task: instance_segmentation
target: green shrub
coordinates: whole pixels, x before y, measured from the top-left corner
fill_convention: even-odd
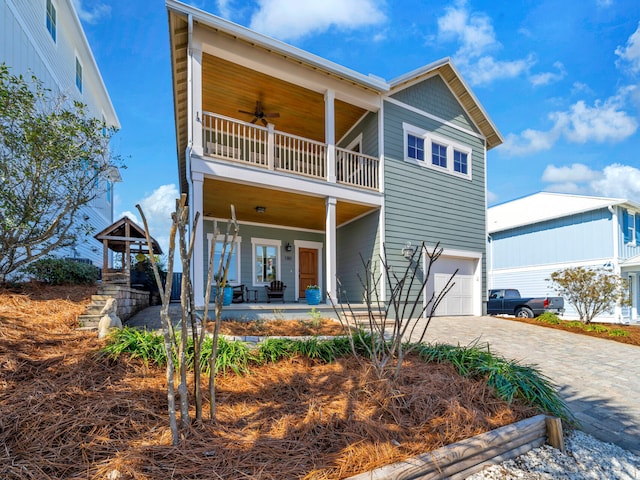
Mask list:
[[[627,337],[630,335],[629,332],[621,329],[613,329],[608,332],[609,337],[610,336],[617,337]]]
[[[98,269],[93,264],[83,263],[66,258],[45,257],[31,263],[22,269],[23,272],[42,282],[53,285],[72,284],[76,285],[85,284],[89,285],[95,283],[98,277]]]
[[[519,398],[536,407],[542,411],[556,416],[575,425],[576,420],[562,399],[558,394],[555,385],[534,366],[520,364],[516,361],[510,361],[491,353],[488,345],[482,346],[475,344],[465,347],[442,344],[422,345],[418,347],[418,353],[425,361],[441,363],[446,362],[452,364],[461,375],[471,377],[486,379],[488,385],[493,387],[500,398],[510,403],[514,398]]]
[[[537,317],[536,318],[537,321],[549,324],[556,324],[554,325],[560,324],[561,320],[555,313],[551,312],[544,312],[544,313]]]
[[[610,328],[600,325],[593,324],[589,324],[584,326],[584,330],[589,332],[604,333],[608,332]]]

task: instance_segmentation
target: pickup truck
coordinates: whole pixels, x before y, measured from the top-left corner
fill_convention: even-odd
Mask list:
[[[561,314],[564,312],[564,299],[561,297],[541,297],[537,298],[527,297],[522,297],[517,289],[490,289],[487,305],[487,314],[492,315],[506,314],[513,315],[524,318],[532,318],[548,311]]]

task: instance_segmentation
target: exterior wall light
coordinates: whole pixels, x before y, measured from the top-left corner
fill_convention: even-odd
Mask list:
[[[405,246],[402,250],[402,254],[404,258],[408,260],[412,258],[414,254],[416,248],[412,246],[411,242],[407,242]]]

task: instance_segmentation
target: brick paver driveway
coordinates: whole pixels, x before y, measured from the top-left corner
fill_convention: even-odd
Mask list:
[[[490,345],[491,351],[526,364],[535,364],[558,385],[562,396],[581,423],[584,430],[599,439],[616,444],[640,455],[640,347],[492,317],[437,317],[432,319],[425,341],[467,345],[477,340]]]

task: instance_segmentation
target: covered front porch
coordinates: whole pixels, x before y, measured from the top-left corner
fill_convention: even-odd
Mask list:
[[[193,192],[201,191],[200,201],[203,220],[194,250],[194,291],[198,304],[203,307],[209,255],[213,246],[215,265],[222,250],[223,233],[233,204],[239,224],[239,232],[229,270],[228,282],[236,288],[236,300],[242,300],[242,305],[256,311],[255,304],[266,305],[268,310],[290,308],[300,304],[310,311],[306,303],[306,286],[319,285],[322,295],[321,304],[329,304],[328,295],[341,302],[336,280],[346,274],[340,272],[339,258],[358,258],[363,251],[370,258],[376,254],[373,249],[379,236],[382,196],[376,192],[357,192],[351,189],[347,192],[325,191],[316,184],[306,184],[298,191],[271,188],[203,175],[202,181],[193,183],[200,186]],[[285,282],[286,288],[282,298],[268,298],[266,288],[273,280]],[[357,303],[361,299],[355,294],[350,300]]]

